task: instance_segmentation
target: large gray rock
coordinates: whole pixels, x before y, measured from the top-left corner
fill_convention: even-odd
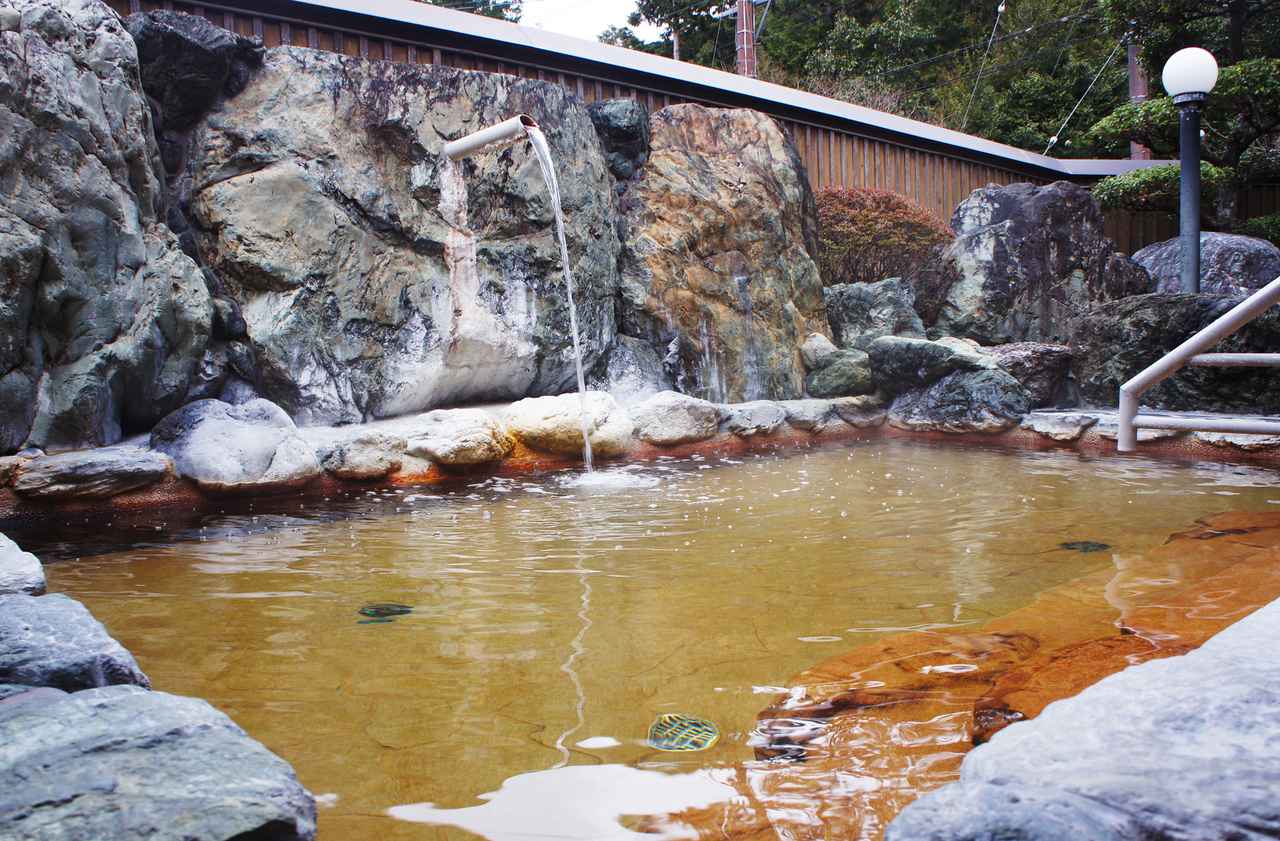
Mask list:
[[[719,416],[715,404],[671,391],[664,391],[650,398],[632,409],[631,413],[637,436],[644,441],[662,446],[668,446],[705,440],[714,436],[718,432]]]
[[[158,10],[131,15],[124,23],[136,43],[143,88],[160,106],[160,128],[165,131],[190,129],[222,96],[233,96],[243,89],[253,69],[262,64],[261,44],[217,26],[202,17],[171,11]]]
[[[1021,428],[1033,431],[1049,439],[1060,442],[1072,442],[1077,440],[1090,428],[1098,424],[1098,418],[1088,414],[1065,412],[1032,412],[1022,419]]]
[[[1118,252],[1104,233],[1102,213],[1087,188],[1064,181],[1044,186],[1022,183],[978,189],[957,207],[951,224],[958,237],[940,253],[936,274],[949,278],[930,293],[941,297],[935,327],[943,334],[974,339],[987,345],[1026,341],[1069,343],[1075,319],[1093,304],[1147,291],[1149,283],[1145,270]]]
[[[1019,381],[1027,391],[1033,408],[1075,405],[1072,385],[1069,381],[1072,355],[1069,346],[1031,342],[1019,342],[982,349],[999,367]]]
[[[246,734],[227,717],[204,701],[122,686],[65,694],[44,691],[24,704],[30,694],[13,696],[0,710],[0,836],[13,841],[89,841],[103,838],[118,841],[310,841],[315,835],[315,801],[298,781],[289,765]]]
[[[353,432],[316,449],[316,457],[326,471],[341,479],[355,481],[369,481],[383,478],[402,467],[402,458],[407,448],[407,440],[398,436],[377,431],[353,427]]]
[[[0,54],[0,169],[7,185],[0,192],[0,453],[12,452],[27,443],[46,448],[111,444],[130,431],[144,429],[181,404],[210,337],[213,307],[201,273],[162,222],[162,183],[149,106],[140,85],[136,48],[117,15],[99,0],[0,0],[0,8],[22,12],[21,31],[6,34]]]
[[[634,99],[625,98],[600,101],[588,105],[588,112],[604,148],[610,171],[618,181],[624,182],[632,178],[647,158],[649,149],[649,115],[646,107]],[[619,192],[625,191],[625,184],[619,184]]]
[[[898,278],[891,278],[873,283],[854,283],[833,285],[823,289],[828,319],[836,341],[841,347],[865,350],[876,337],[891,335],[924,338],[926,329],[915,309],[915,292],[910,284]]]
[[[43,594],[46,589],[46,580],[42,565],[35,555],[24,551],[13,541],[3,534],[0,534],[0,595],[21,594],[35,596]]]
[[[1086,406],[1116,406],[1119,386],[1199,331],[1242,300],[1238,298],[1209,295],[1175,295],[1149,294],[1098,305],[1079,321],[1073,346],[1072,368]],[[1267,415],[1280,413],[1280,381],[1273,369],[1189,367],[1144,394],[1142,404],[1160,409],[1212,411]],[[1214,352],[1276,352],[1280,345],[1280,312],[1272,309],[1210,350]]]
[[[520,441],[531,449],[566,456],[581,455],[583,450],[583,416],[585,408],[587,434],[595,456],[618,456],[627,452],[634,444],[634,423],[629,414],[607,393],[589,392],[581,397],[577,393],[529,398],[513,403],[507,408],[505,418],[508,430]]]
[[[975,348],[959,341],[934,341],[907,337],[885,336],[873,340],[868,348],[868,355],[876,384],[889,394],[895,394],[925,386],[954,371],[971,371],[995,367],[995,362]]]
[[[884,394],[878,393],[840,398],[832,401],[835,412],[839,418],[847,424],[856,428],[869,428],[883,425],[887,418],[889,403]]]
[[[719,409],[722,424],[725,430],[737,436],[747,438],[759,435],[771,435],[780,429],[787,421],[787,413],[780,404],[770,401],[753,401],[744,403],[723,405]]]
[[[151,684],[130,653],[114,639],[81,603],[61,594],[35,596],[15,594],[0,596],[0,682],[36,686],[47,686],[69,691],[119,684],[133,684],[147,688]]]
[[[478,409],[435,410],[415,420],[406,451],[411,455],[421,457],[446,466],[467,466],[501,461],[512,451],[514,442],[502,422],[485,410]]]
[[[826,336],[820,333],[815,333],[807,336],[800,346],[801,357],[806,370],[812,371],[819,367],[824,359],[838,350],[837,346]]]
[[[1050,704],[1035,719],[1010,725],[964,757],[960,780],[911,803],[888,828],[885,841],[1131,841],[1135,839],[1175,839],[1189,841],[1280,837],[1280,751],[1276,750],[1280,724],[1280,661],[1274,655],[1274,643],[1280,632],[1280,603],[1273,603],[1248,616],[1187,655],[1146,662],[1105,678],[1074,697]]]
[[[651,116],[650,156],[622,197],[624,234],[620,316],[624,333],[646,339],[666,362],[675,390],[719,403],[801,396],[804,374],[798,347],[809,333],[828,333],[820,276],[812,257],[817,248],[817,209],[798,152],[774,119],[755,111],[684,104],[664,108]]]
[[[55,499],[83,498],[98,499],[110,497],[154,484],[172,475],[172,461],[164,454],[134,446],[116,446],[106,448],[40,456],[25,462],[20,468],[13,486],[16,493],[32,498]]]
[[[999,369],[956,370],[925,388],[900,395],[893,402],[887,415],[890,426],[915,431],[938,431],[954,433],[973,432],[991,433],[1005,430],[1017,425],[1022,417],[1030,411],[1030,401],[1026,392],[1013,377]]]
[[[1280,248],[1268,241],[1246,236],[1203,231],[1200,236],[1201,265],[1200,278],[1200,292],[1206,294],[1246,296],[1280,277]],[[1178,237],[1144,247],[1132,255],[1132,260],[1147,270],[1153,282],[1147,291],[1174,294],[1180,293],[1181,249]]]
[[[289,416],[279,407],[267,400],[253,399],[239,406],[212,399],[193,402],[164,418],[151,433],[150,447],[172,457],[178,474],[194,481],[203,489],[213,492],[268,492],[296,488],[319,476],[322,471],[313,447],[301,437]]]
[[[618,247],[610,178],[594,128],[583,104],[559,85],[444,67],[375,62],[295,48],[275,48],[239,95],[222,102],[192,133],[189,165],[179,190],[188,205],[200,255],[239,307],[256,357],[258,391],[305,425],[346,423],[413,413],[447,404],[559,393],[576,381],[567,300],[548,193],[529,142],[446,166],[440,154],[444,142],[524,112],[544,126],[559,175],[585,365],[589,370],[614,339]]]
[[[824,357],[806,379],[806,391],[811,397],[828,398],[867,394],[875,391],[875,383],[868,354],[855,349],[837,351]]]
[[[813,432],[821,432],[832,419],[836,417],[835,401],[822,399],[800,399],[796,400],[779,401],[779,405],[783,408],[788,424],[797,429]]]

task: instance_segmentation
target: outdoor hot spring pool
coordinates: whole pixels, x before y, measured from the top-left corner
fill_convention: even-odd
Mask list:
[[[304,784],[320,798],[321,839],[554,838],[633,837],[632,833],[756,837],[762,821],[789,826],[793,837],[823,837],[819,820],[871,838],[883,830],[883,810],[869,796],[899,803],[955,777],[962,740],[953,716],[864,729],[838,773],[812,774],[802,785],[768,776],[797,760],[757,758],[757,718],[804,670],[903,630],[973,630],[1075,580],[1109,580],[1200,519],[1223,511],[1272,511],[1280,499],[1272,471],[1227,465],[1187,465],[1066,453],[1020,453],[883,440],[782,454],[693,458],[605,468],[626,480],[580,486],[575,473],[478,481],[450,490],[407,488],[326,500],[282,499],[162,524],[69,523],[19,539],[49,561],[50,589],[79,598],[136,657],[158,690],[205,698],[294,766]],[[720,739],[702,752],[660,752],[645,741],[652,723],[663,713],[680,713],[714,723]],[[877,738],[911,745],[911,761],[876,763]],[[1154,582],[1195,574],[1195,566],[1167,565]],[[1073,615],[1041,617],[1069,627]],[[717,800],[733,806],[711,821]],[[651,817],[685,811],[688,820]]]

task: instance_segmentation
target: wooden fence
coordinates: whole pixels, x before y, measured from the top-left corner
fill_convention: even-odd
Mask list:
[[[164,9],[198,15],[226,29],[261,40],[268,46],[295,45],[370,59],[488,71],[564,85],[586,102],[615,98],[638,99],[652,111],[680,102],[752,107],[770,114],[790,133],[802,157],[813,187],[873,187],[906,195],[945,222],[957,204],[977,187],[1021,181],[1044,183],[1062,179],[1084,183],[1146,163],[1109,161],[1060,161],[862,108],[850,117],[853,106],[703,68],[541,33],[491,20],[429,7],[412,9],[399,0],[362,3],[358,0],[223,0],[215,4],[171,0],[107,0],[121,14]],[[1161,214],[1111,213],[1106,227],[1120,250],[1130,252],[1146,244],[1176,235],[1176,222]],[[1279,189],[1249,200],[1248,208],[1276,208]],[[420,22],[423,13],[430,14],[430,26]]]

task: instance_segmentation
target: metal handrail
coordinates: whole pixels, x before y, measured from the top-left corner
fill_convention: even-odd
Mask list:
[[[1137,428],[1170,429],[1188,429],[1237,433],[1276,434],[1280,431],[1280,422],[1246,419],[1224,419],[1166,418],[1138,415],[1138,399],[1145,393],[1189,364],[1213,364],[1213,355],[1200,355],[1208,348],[1241,329],[1275,304],[1280,302],[1280,276],[1257,291],[1122,385],[1119,390],[1119,428],[1117,446],[1118,452],[1132,452],[1137,446]],[[1241,355],[1222,354],[1221,363],[1229,365],[1242,363]],[[1276,364],[1262,355],[1250,355],[1249,363],[1255,365]]]

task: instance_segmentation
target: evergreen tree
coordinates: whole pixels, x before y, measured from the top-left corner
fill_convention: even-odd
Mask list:
[[[1176,151],[1176,116],[1161,96],[1142,107],[1128,105],[1125,38],[1136,38],[1157,94],[1160,66],[1175,49],[1192,43],[1217,53],[1225,69],[1207,110],[1208,160],[1225,168],[1231,177],[1222,183],[1245,184],[1280,173],[1280,153],[1270,152],[1280,103],[1280,70],[1271,59],[1280,59],[1280,0],[1006,0],[996,28],[997,0],[771,0],[758,47],[761,78],[942,125],[1034,151],[1043,151],[1075,108],[1051,154],[1061,156],[1114,157],[1126,155],[1128,140],[1136,139],[1164,156]],[[611,28],[601,39],[618,45],[671,56],[673,32],[680,35],[681,59],[731,70],[734,58],[734,0],[639,0],[629,26],[650,23],[663,30],[660,39],[645,43],[629,27]],[[1224,209],[1231,209],[1230,188],[1221,194]]]
[[[1214,53],[1221,66],[1218,82],[1203,107],[1203,159],[1221,171],[1215,174],[1216,195],[1210,224],[1224,229],[1237,225],[1239,190],[1280,176],[1280,155],[1274,146],[1280,120],[1280,0],[1102,0],[1106,18],[1113,31],[1134,22],[1141,50],[1140,55],[1153,79],[1157,79],[1164,63],[1179,47],[1202,46]],[[1095,123],[1090,134],[1102,142],[1136,140],[1152,149],[1159,157],[1178,157],[1178,109],[1155,83],[1152,98],[1142,104],[1123,104]],[[1163,182],[1168,190],[1176,187],[1176,180],[1129,176],[1102,186],[1116,206],[1140,207],[1158,203],[1162,197],[1151,194],[1155,184]]]

